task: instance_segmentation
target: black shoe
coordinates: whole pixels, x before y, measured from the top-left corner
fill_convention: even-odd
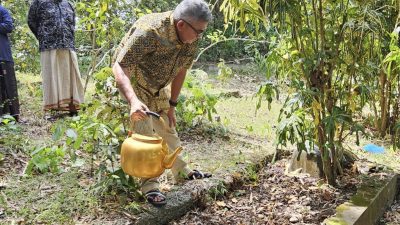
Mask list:
[[[70,111],[69,114],[70,117],[78,116],[78,111]]]
[[[152,190],[146,193],[145,196],[147,201],[151,204],[156,207],[161,207],[167,204],[166,198],[165,195],[158,190],[156,189],[157,190]],[[158,200],[155,199],[157,198]]]
[[[208,178],[212,177],[212,174],[208,173],[204,173],[198,170],[194,170],[188,174],[187,177],[188,180],[194,180]]]
[[[42,118],[50,122],[53,122],[57,120],[59,118],[55,115],[46,115]]]

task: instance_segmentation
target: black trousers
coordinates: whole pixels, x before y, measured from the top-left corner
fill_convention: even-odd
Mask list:
[[[18,96],[17,83],[14,68],[14,62],[8,62],[0,61],[0,116],[5,114],[9,114],[14,117],[18,118],[20,112],[20,108]]]

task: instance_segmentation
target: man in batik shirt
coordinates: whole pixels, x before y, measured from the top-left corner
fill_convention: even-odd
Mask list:
[[[201,37],[212,17],[207,4],[202,0],[183,0],[173,12],[156,13],[143,16],[137,21],[125,36],[116,52],[116,61],[113,67],[113,71],[118,87],[130,106],[130,115],[134,122],[133,132],[145,135],[152,135],[154,131],[167,142],[169,149],[173,150],[181,146],[180,140],[175,129],[176,122],[175,109],[177,102],[187,71],[191,66],[197,49],[197,40]],[[141,179],[141,188],[147,199],[151,204],[158,206],[166,204],[166,198],[159,190],[159,183],[157,178]],[[199,179],[212,176],[211,174],[203,173],[197,170],[190,170],[182,158],[178,157],[171,171],[176,179],[182,176],[191,179]],[[148,111],[158,112],[168,125],[165,131],[160,121],[147,116]]]

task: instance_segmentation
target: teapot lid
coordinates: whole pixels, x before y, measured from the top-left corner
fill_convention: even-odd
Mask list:
[[[152,141],[152,142],[156,141],[158,142],[162,140],[162,138],[156,135],[157,136],[148,136],[135,133],[131,136],[134,140],[141,141]]]

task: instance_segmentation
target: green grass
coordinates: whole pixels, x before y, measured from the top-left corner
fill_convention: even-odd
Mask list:
[[[25,73],[21,73],[17,72],[16,74],[18,82],[18,89],[20,102],[21,106],[21,110],[27,114],[42,114],[42,93],[41,80],[42,80],[41,76],[32,74]]]
[[[47,224],[73,224],[78,217],[84,215],[94,214],[99,206],[99,203],[95,196],[93,196],[89,190],[80,186],[77,171],[70,171],[58,175],[56,174],[39,175],[32,177],[10,179],[7,184],[7,188],[2,191],[3,198],[0,198],[0,203],[5,206],[6,214],[9,218],[24,218],[25,222],[32,224],[44,223]],[[8,200],[6,202],[4,198]]]
[[[221,118],[222,123],[232,130],[247,135],[254,135],[261,138],[266,138],[271,141],[275,136],[274,126],[276,126],[278,117],[279,115],[280,105],[276,103],[273,103],[270,111],[265,103],[256,113],[256,109],[257,98],[247,97],[242,98],[232,98],[221,101],[218,102],[216,106],[217,111]]]

